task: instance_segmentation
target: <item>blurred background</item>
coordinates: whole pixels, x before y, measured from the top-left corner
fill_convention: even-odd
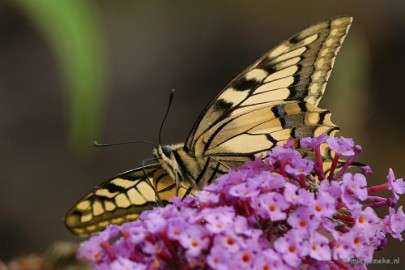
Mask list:
[[[355,142],[363,146],[364,152],[359,159],[373,167],[374,173],[369,180],[375,184],[384,182],[389,167],[393,168],[397,177],[405,177],[404,149],[405,113],[404,65],[405,61],[405,1],[350,0],[332,1],[128,1],[102,1],[2,0],[0,6],[0,258],[6,260],[18,255],[34,252],[41,253],[53,242],[59,240],[81,241],[64,227],[63,218],[68,209],[82,196],[96,185],[123,171],[140,166],[141,161],[152,156],[152,149],[147,145],[131,145],[97,149],[92,146],[94,140],[110,143],[136,139],[157,142],[159,129],[168,101],[170,90],[176,89],[174,101],[162,135],[164,144],[181,142],[185,140],[194,122],[207,103],[237,74],[268,50],[295,33],[322,20],[339,15],[354,15],[354,23],[339,55],[324,98],[319,106],[332,111],[332,121],[341,128],[341,135],[355,138]],[[388,250],[375,254],[377,258],[399,258],[405,264],[404,244],[398,241],[390,241]],[[401,269],[400,265],[384,265],[388,269]],[[378,265],[372,265],[369,269],[378,269]]]

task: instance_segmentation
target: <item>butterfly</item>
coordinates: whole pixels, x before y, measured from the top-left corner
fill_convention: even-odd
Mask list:
[[[283,145],[290,138],[314,137],[324,133],[332,136],[339,130],[331,121],[329,111],[317,107],[322,97],[337,54],[352,22],[352,17],[337,17],[312,26],[298,33],[265,54],[230,82],[211,102],[200,115],[184,144],[157,146],[153,153],[158,162],[125,172],[103,183],[86,195],[70,209],[65,218],[65,223],[71,232],[79,236],[87,236],[100,231],[110,224],[119,224],[137,219],[142,211],[158,205],[164,205],[171,198],[177,195],[182,198],[197,191],[230,169],[266,154],[269,149],[277,145]]]

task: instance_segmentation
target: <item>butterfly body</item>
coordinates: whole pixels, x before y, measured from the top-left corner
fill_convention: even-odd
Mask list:
[[[185,148],[184,144],[179,143],[179,144],[159,146],[153,152],[155,158],[159,160],[162,167],[176,183],[176,187],[181,182],[187,183],[192,189],[199,190],[210,182],[216,176],[226,172],[228,168],[221,164],[221,160],[216,160],[209,156],[201,155],[197,156],[192,154]]]
[[[228,84],[203,111],[194,125],[185,143],[155,147],[154,156],[159,162],[125,172],[101,184],[75,204],[65,217],[65,224],[75,235],[84,236],[100,231],[109,224],[118,224],[138,218],[142,211],[163,204],[176,195],[182,198],[197,191],[214,180],[218,176],[245,162],[265,155],[268,150],[276,145],[282,145],[290,138],[314,137],[324,133],[333,136],[339,129],[330,121],[330,112],[317,106],[323,95],[335,58],[352,21],[352,17],[337,17],[310,27],[300,32],[265,54]],[[324,158],[329,158],[325,153]]]

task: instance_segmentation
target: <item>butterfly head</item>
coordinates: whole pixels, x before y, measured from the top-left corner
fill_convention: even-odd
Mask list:
[[[159,160],[162,165],[163,168],[168,172],[171,177],[177,181],[181,180],[185,180],[182,172],[179,166],[178,159],[179,154],[178,152],[183,148],[183,144],[176,144],[174,145],[162,145],[164,146],[159,145],[154,151],[154,156]]]

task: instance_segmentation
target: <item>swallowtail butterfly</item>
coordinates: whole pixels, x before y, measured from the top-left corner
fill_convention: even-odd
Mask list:
[[[157,147],[153,154],[160,162],[127,171],[101,184],[75,204],[66,215],[65,224],[75,235],[86,236],[102,230],[110,223],[118,224],[137,219],[142,211],[163,204],[176,195],[183,197],[200,189],[228,170],[256,157],[263,156],[272,146],[284,144],[288,138],[314,137],[326,132],[332,137],[338,129],[330,120],[330,112],[318,107],[333,66],[336,55],[347,33],[352,21],[352,17],[338,17],[314,25],[298,33],[265,54],[230,82],[211,102],[203,111],[194,125],[185,143]]]

